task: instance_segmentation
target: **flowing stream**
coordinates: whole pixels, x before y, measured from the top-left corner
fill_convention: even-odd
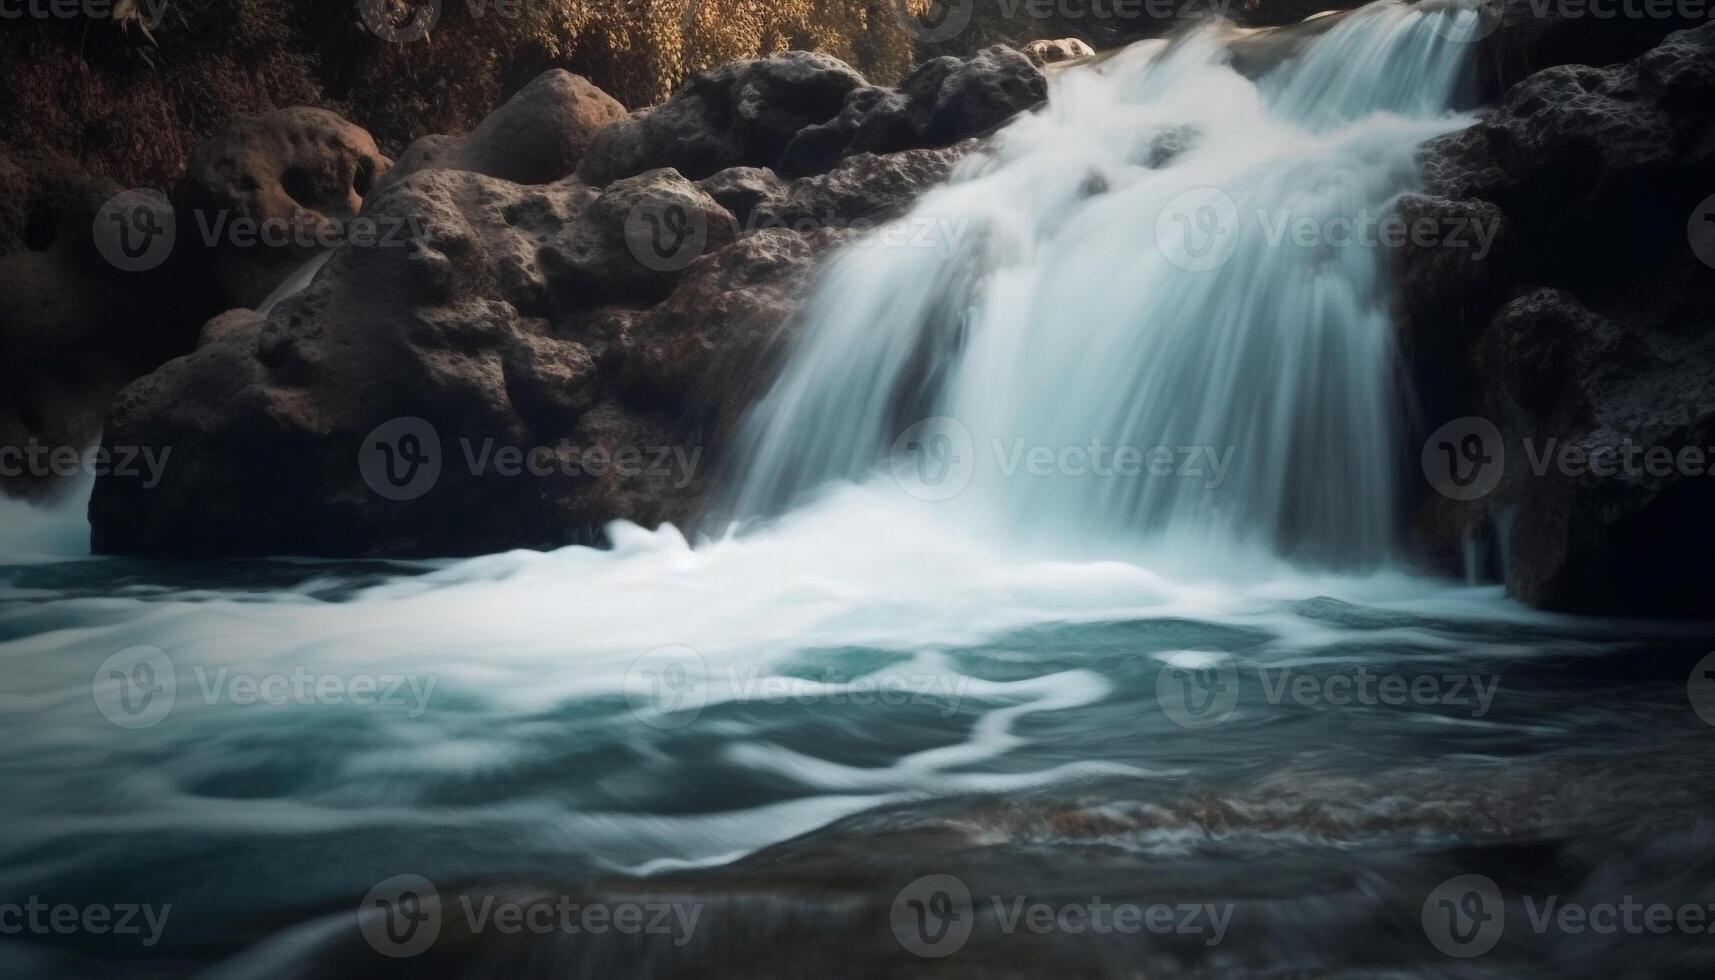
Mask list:
[[[1047,108],[1012,125],[903,222],[940,235],[929,248],[850,245],[825,272],[797,350],[748,424],[721,534],[694,543],[673,527],[610,526],[611,546],[433,562],[171,562],[90,557],[64,533],[77,516],[0,503],[0,780],[0,902],[171,905],[156,941],[87,932],[0,933],[0,975],[177,977],[1007,975],[1545,976],[1710,973],[1708,938],[1535,933],[1516,896],[1688,902],[1715,866],[1708,728],[1686,701],[1686,679],[1710,645],[1696,626],[1593,621],[1524,610],[1492,588],[1417,578],[1394,562],[1401,448],[1384,249],[1347,244],[1416,183],[1415,146],[1469,122],[1449,109],[1468,61],[1474,14],[1381,3],[1355,14],[1257,80],[1235,73],[1215,29],[1057,74]],[[451,925],[461,895],[670,895],[704,913],[694,936],[468,935]],[[983,910],[990,895],[1223,906],[1222,934],[1012,935]],[[1484,958],[1450,959],[1425,931],[1436,888],[1466,873],[1499,881],[1512,923]],[[974,934],[956,956],[916,956],[888,905],[927,873],[955,875],[978,897]],[[443,939],[418,960],[381,955],[358,908],[372,888],[403,874],[435,883]]]

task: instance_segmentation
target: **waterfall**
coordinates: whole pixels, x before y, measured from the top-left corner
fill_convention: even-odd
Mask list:
[[[925,197],[903,221],[926,248],[850,245],[832,261],[809,304],[805,331],[775,384],[746,421],[731,515],[742,520],[775,515],[838,482],[888,481],[941,506],[940,517],[1066,554],[1125,556],[1142,547],[1231,563],[1258,552],[1345,566],[1384,561],[1396,532],[1397,415],[1384,248],[1366,246],[1394,198],[1419,182],[1414,151],[1424,140],[1462,125],[1451,110],[1480,24],[1473,10],[1382,2],[1359,11],[1257,80],[1239,75],[1217,28],[1136,46],[1098,66],[1059,73],[1046,108],[1009,126],[986,155]]]

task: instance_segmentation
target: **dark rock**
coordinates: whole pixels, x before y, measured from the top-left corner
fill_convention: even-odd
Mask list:
[[[986,134],[1017,114],[1039,106],[1047,99],[1046,76],[1021,53],[1011,48],[999,45],[985,49],[966,61],[948,57],[924,63],[900,85],[908,100],[916,131],[926,146],[944,145],[969,136]]]
[[[238,116],[192,152],[186,173],[174,193],[173,204],[179,215],[180,247],[203,250],[225,290],[229,305],[255,307],[307,259],[347,236],[365,198],[391,164],[365,130],[326,110],[296,106],[256,116]]]
[[[603,190],[564,237],[542,248],[540,261],[566,305],[592,305],[631,300],[658,300],[666,295],[686,268],[699,257],[731,243],[737,233],[733,216],[700,188],[669,168],[615,181]]]
[[[199,320],[209,312],[208,304],[186,299],[183,287],[193,272],[166,261],[131,270],[114,267],[96,242],[113,201],[127,200],[113,181],[84,174],[67,161],[37,161],[29,171],[20,166],[10,179],[8,208],[16,213],[16,250],[0,257],[0,282],[6,283],[6,301],[0,304],[0,447],[64,447],[82,452],[99,437],[107,403],[122,386],[193,345]],[[53,494],[66,485],[64,474],[29,470],[4,481],[5,492],[35,496]],[[162,221],[171,221],[164,197],[156,196]]]
[[[609,126],[596,136],[577,172],[587,183],[598,185],[658,168],[674,168],[694,180],[734,166],[774,166],[795,134],[806,127],[825,122],[840,113],[848,93],[866,84],[861,75],[835,58],[811,52],[795,51],[769,58],[733,63],[695,76],[667,102]]]
[[[786,183],[772,171],[763,168],[740,167],[727,169],[697,183],[700,188],[736,218],[742,229],[753,228],[753,220],[759,209],[776,204],[786,194]]]
[[[691,268],[673,295],[639,320],[609,356],[615,383],[632,398],[651,405],[679,401],[700,430],[711,433],[718,443],[735,434],[744,412],[771,384],[779,358],[793,335],[794,318],[811,285],[816,260],[838,237],[827,231],[801,234],[781,228],[766,228],[704,258]]]
[[[953,146],[936,149],[919,149],[884,155],[865,153],[850,157],[830,172],[794,181],[784,195],[759,207],[754,222],[757,227],[817,228],[824,227],[843,229],[872,225],[901,215],[928,189],[947,180],[957,163],[978,149],[981,141],[972,139]]]
[[[463,137],[432,135],[412,143],[386,177],[388,183],[425,168],[444,168],[478,173],[521,184],[549,184],[574,174],[593,137],[602,129],[626,117],[625,107],[584,78],[556,68],[539,76]]]
[[[1039,106],[1046,98],[1046,78],[1028,58],[1013,49],[997,46],[964,60],[945,56],[923,65],[897,89],[866,85],[857,74],[833,59],[799,52],[760,61],[741,63],[698,76],[667,103],[609,127],[597,136],[579,172],[593,186],[660,167],[672,167],[694,180],[736,167],[769,168],[790,179],[827,172],[846,158],[861,153],[890,154],[912,149],[941,147],[994,130],[1019,113]]]
[[[906,96],[896,90],[880,87],[867,87],[850,92],[840,114],[828,122],[802,129],[785,150],[777,168],[786,176],[801,176],[825,171],[853,152],[892,152],[919,145],[920,140]]]
[[[1461,502],[1426,492],[1412,519],[1420,556],[1451,572],[1471,539],[1509,557],[1504,572],[1511,595],[1541,607],[1587,612],[1702,615],[1715,574],[1715,494],[1701,459],[1715,435],[1715,321],[1715,277],[1691,249],[1686,234],[1707,194],[1707,120],[1690,106],[1708,91],[1715,24],[1673,35],[1630,64],[1601,67],[1557,64],[1519,83],[1477,125],[1427,145],[1424,166],[1431,196],[1403,198],[1401,213],[1502,215],[1507,229],[1493,258],[1407,250],[1398,257],[1402,342],[1425,428],[1467,415],[1494,423],[1504,443],[1505,472],[1492,493]]]
[[[1604,66],[1628,61],[1651,49],[1668,33],[1708,22],[1704,18],[1672,5],[1658,15],[1598,16],[1595,8],[1583,5],[1544,5],[1542,0],[1484,0],[1484,15],[1491,20],[1492,32],[1483,42],[1481,89],[1486,97],[1496,96],[1512,85],[1544,69],[1562,65]]]

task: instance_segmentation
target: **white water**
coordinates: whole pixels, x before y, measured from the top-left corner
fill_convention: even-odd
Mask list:
[[[1102,67],[1059,74],[1048,108],[1005,131],[993,159],[924,198],[906,225],[954,230],[945,262],[914,248],[852,248],[836,262],[812,303],[807,332],[774,389],[755,409],[746,433],[734,513],[742,519],[781,512],[835,481],[872,480],[880,464],[910,493],[943,499],[942,518],[1061,556],[1149,558],[1151,565],[1243,571],[1268,554],[1369,567],[1387,559],[1395,530],[1396,407],[1383,249],[1343,242],[1345,222],[1380,219],[1392,198],[1417,184],[1414,150],[1426,139],[1464,124],[1449,111],[1466,63],[1475,13],[1380,4],[1355,13],[1307,50],[1256,83],[1238,75],[1212,29],[1169,47],[1141,45]],[[1171,451],[1173,475],[1097,475],[1093,448]],[[1016,465],[1035,446],[1066,460],[1029,473]],[[1328,235],[1307,246],[1282,231],[1305,219]],[[1179,476],[1195,449],[1206,462]]]

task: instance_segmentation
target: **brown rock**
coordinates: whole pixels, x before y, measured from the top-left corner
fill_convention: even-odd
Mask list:
[[[625,107],[583,77],[556,68],[539,76],[463,137],[433,135],[412,142],[387,176],[386,183],[422,169],[441,168],[469,171],[521,184],[551,184],[574,174],[596,132],[626,117]]]
[[[186,173],[175,191],[173,204],[180,214],[181,248],[205,250],[231,305],[254,307],[299,266],[320,251],[347,238],[365,197],[391,164],[365,130],[326,110],[296,106],[252,117],[238,116],[192,152]]]

